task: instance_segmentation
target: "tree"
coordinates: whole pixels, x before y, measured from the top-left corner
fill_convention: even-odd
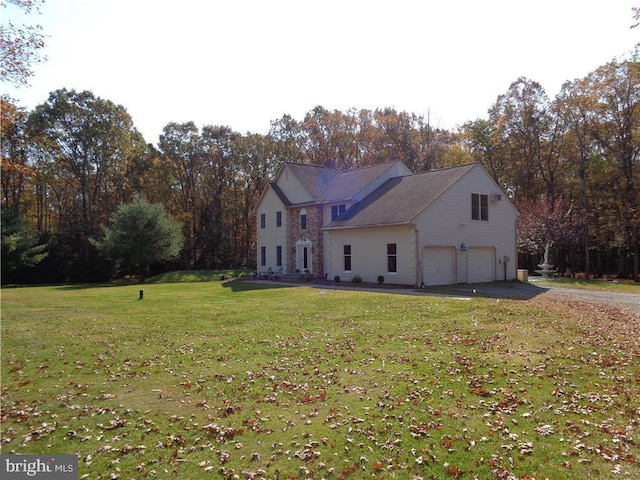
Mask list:
[[[41,32],[42,28],[38,25],[26,25],[19,27],[8,21],[6,25],[0,25],[0,81],[11,83],[17,86],[28,85],[28,80],[33,74],[33,64],[44,62],[47,58],[38,53],[45,45],[44,36]],[[43,0],[9,0],[0,2],[0,7],[5,9],[8,3],[22,10],[27,14],[34,10],[38,10],[39,5],[43,3]]]
[[[1,224],[1,252],[2,278],[4,283],[7,280],[7,276],[18,270],[35,266],[47,256],[46,245],[39,244],[36,236],[29,232],[28,226],[23,216],[14,208],[5,208],[2,209]]]
[[[583,237],[585,256],[584,272],[586,278],[590,278],[591,268],[590,256],[592,227],[593,217],[592,198],[595,192],[590,188],[591,184],[592,163],[598,151],[592,132],[597,120],[596,104],[597,99],[593,92],[593,87],[587,78],[565,83],[555,100],[556,111],[564,124],[564,156],[571,165],[575,180],[579,182],[578,188],[584,228]],[[571,187],[572,178],[568,178],[568,183]]]
[[[163,128],[163,132],[159,139],[159,148],[167,161],[171,177],[171,185],[174,192],[173,200],[168,208],[183,222],[186,242],[183,254],[186,265],[189,269],[195,267],[199,253],[199,246],[197,240],[200,222],[198,214],[201,203],[203,165],[201,151],[200,132],[194,122],[188,122],[180,124],[172,122]]]
[[[233,249],[233,267],[254,265],[256,261],[255,235],[256,236],[254,208],[270,179],[274,177],[277,170],[280,150],[281,145],[270,135],[250,134],[236,139],[236,171],[229,186],[229,200],[226,211],[230,221],[237,233],[232,237],[238,247]]]
[[[482,164],[497,184],[508,190],[508,186],[501,181],[505,176],[504,156],[499,154],[495,136],[496,134],[496,126],[492,122],[482,119],[468,122],[463,125],[463,137],[468,148],[474,159]]]
[[[526,256],[527,260],[519,263],[529,263],[530,255],[536,255],[540,258],[547,245],[552,245],[557,254],[555,263],[559,265],[561,273],[568,266],[566,258],[576,251],[579,244],[581,235],[584,230],[583,219],[574,217],[572,205],[566,206],[562,200],[557,200],[552,203],[549,199],[541,200],[532,200],[526,199],[520,202],[517,206],[521,214],[518,224],[517,239],[519,253],[522,260]],[[575,262],[571,262],[573,266],[572,271],[576,267]],[[531,271],[534,266],[529,265]]]
[[[500,96],[490,110],[490,119],[495,125],[498,145],[502,155],[506,156],[504,162],[508,167],[509,177],[507,181],[517,196],[533,199],[543,193],[553,202],[561,191],[559,183],[561,167],[557,153],[558,144],[557,121],[545,91],[539,83],[521,77],[511,85],[507,93]]]
[[[640,46],[638,46],[630,60],[622,61],[613,61],[598,69],[592,74],[592,78],[599,88],[599,107],[598,111],[601,122],[594,134],[603,151],[606,159],[615,167],[619,188],[618,193],[621,201],[619,211],[620,227],[624,234],[624,243],[619,254],[619,270],[625,276],[631,276],[635,281],[639,281],[639,261],[640,199],[640,192],[638,188],[640,161],[640,93]],[[632,262],[631,271],[624,271],[628,262]]]
[[[121,204],[110,220],[109,226],[103,226],[103,239],[91,240],[98,249],[124,267],[135,273],[146,275],[150,265],[169,260],[178,256],[184,241],[179,222],[167,214],[162,204],[152,204],[144,199],[138,198],[129,204]]]
[[[24,211],[28,203],[26,199],[28,188],[28,180],[34,169],[28,163],[26,153],[25,137],[24,132],[27,114],[24,110],[16,106],[10,97],[3,94],[0,98],[0,136],[2,140],[0,147],[2,161],[0,165],[1,169],[2,206],[3,210],[9,208]]]
[[[51,93],[47,102],[36,107],[27,120],[27,132],[33,157],[38,159],[41,177],[46,179],[48,189],[46,201],[51,202],[43,211],[56,207],[58,216],[57,229],[65,236],[76,239],[80,262],[84,262],[83,270],[89,272],[95,264],[92,260],[89,238],[100,233],[100,225],[106,222],[119,203],[130,200],[134,193],[128,188],[127,175],[135,161],[143,155],[147,147],[140,133],[135,129],[131,118],[123,107],[94,96],[92,92],[61,89]]]
[[[200,223],[198,230],[198,242],[200,254],[196,265],[210,265],[217,269],[223,267],[233,255],[231,250],[234,240],[231,236],[234,230],[224,212],[230,212],[232,208],[228,204],[230,185],[232,183],[236,168],[234,151],[236,147],[236,141],[241,136],[228,127],[220,126],[203,126],[200,138],[201,161],[204,168],[201,177],[201,190],[198,216]]]

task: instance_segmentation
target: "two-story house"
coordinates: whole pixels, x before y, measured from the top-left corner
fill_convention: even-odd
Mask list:
[[[387,284],[430,285],[515,279],[516,275],[516,221],[519,213],[479,163],[414,174],[400,161],[343,172],[337,172],[322,166],[293,163],[284,163],[261,197],[255,210],[257,217],[257,252],[258,270],[279,269],[286,273],[308,273],[316,277],[347,280],[358,274],[365,282],[376,282],[381,274]]]

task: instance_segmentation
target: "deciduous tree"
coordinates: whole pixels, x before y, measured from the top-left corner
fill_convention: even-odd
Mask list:
[[[27,85],[29,79],[33,74],[33,66],[47,59],[39,52],[45,47],[45,37],[42,31],[42,27],[38,25],[17,25],[12,21],[8,21],[0,26],[0,80],[19,86]],[[10,3],[17,9],[23,10],[25,14],[37,11],[43,0],[2,0],[0,6],[4,11]]]
[[[143,154],[146,144],[133,125],[131,118],[123,107],[97,97],[88,91],[80,92],[63,89],[52,93],[47,102],[36,107],[29,117],[27,127],[33,158],[37,159],[44,181],[50,182],[46,200],[58,208],[57,231],[78,239],[78,246],[82,253],[81,257],[88,272],[92,264],[89,238],[95,234],[120,202],[128,199],[134,194],[127,186],[127,174],[131,161]]]

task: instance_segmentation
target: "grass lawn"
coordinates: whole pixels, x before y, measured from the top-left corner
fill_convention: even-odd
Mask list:
[[[489,298],[465,300],[265,284],[211,281],[196,276],[189,282],[115,286],[75,285],[4,289],[2,295],[1,347],[2,453],[76,453],[79,457],[79,478],[101,479],[166,478],[276,478],[571,479],[640,478],[640,354],[637,324],[616,309],[580,308],[532,299],[523,301]]]

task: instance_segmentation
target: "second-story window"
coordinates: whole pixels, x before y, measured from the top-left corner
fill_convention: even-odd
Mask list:
[[[488,195],[484,194],[471,193],[471,200],[472,214],[471,216],[472,220],[488,221]]]
[[[307,213],[306,209],[302,209],[300,212],[300,230],[306,230],[307,228]]]
[[[282,213],[281,211],[277,211],[276,214],[276,227],[281,227],[282,225]]]
[[[266,214],[264,213],[263,212],[260,216],[260,228],[262,229],[266,228]]]

